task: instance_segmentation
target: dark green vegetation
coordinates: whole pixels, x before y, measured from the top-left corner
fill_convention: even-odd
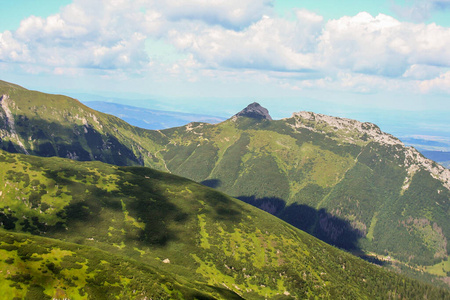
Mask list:
[[[162,135],[155,131],[151,131],[132,126],[118,118],[110,115],[100,113],[85,106],[76,100],[60,95],[51,95],[27,90],[0,80],[0,120],[1,148],[10,152],[16,152],[48,157],[53,156],[65,157],[83,161],[97,160],[117,165],[132,165],[155,164],[153,154],[159,149],[152,146],[161,139]]]
[[[367,254],[444,277],[448,277],[450,273],[449,265],[444,262],[448,261],[450,228],[449,214],[450,210],[449,171],[426,159],[413,149],[406,148],[396,139],[383,133],[374,125],[354,122],[354,127],[360,126],[368,128],[355,129],[348,125],[332,125],[336,118],[311,114],[278,121],[259,121],[248,119],[229,120],[218,125],[195,124],[185,127],[162,131],[173,142],[167,146],[164,157],[169,171],[204,183],[241,199],[271,213],[327,242],[348,250],[362,250]],[[439,272],[434,272],[433,265],[443,265]],[[314,121],[315,117],[324,119]]]
[[[0,111],[1,147],[10,152],[19,152],[45,156],[58,156],[84,160],[98,160],[119,165],[143,165],[180,175],[216,188],[273,214],[331,244],[381,260],[390,260],[396,268],[430,273],[450,282],[450,264],[448,260],[450,228],[450,171],[426,159],[412,148],[407,148],[397,139],[380,131],[376,125],[304,112],[287,119],[272,121],[240,117],[231,119],[216,125],[197,123],[160,131],[145,130],[134,127],[115,117],[96,112],[69,98],[33,92],[11,84],[0,82],[0,95],[8,95],[2,97]],[[45,190],[37,185],[32,199],[38,199]],[[74,212],[83,213],[82,207],[74,207]],[[4,224],[10,224],[11,220],[5,219]]]
[[[411,299],[442,299],[450,297],[450,292],[387,271],[326,244],[270,215],[247,204],[189,180],[143,167],[116,167],[97,162],[79,162],[58,158],[42,158],[0,151],[1,214],[3,227],[9,231],[0,230],[0,284],[3,295],[33,299],[58,298],[84,299],[121,298],[195,298],[199,299],[218,298],[229,299],[243,297],[249,299],[329,298],[366,299],[406,298]],[[16,232],[24,232],[42,236],[23,235]]]

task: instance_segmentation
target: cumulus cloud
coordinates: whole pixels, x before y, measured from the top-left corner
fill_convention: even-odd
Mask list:
[[[381,14],[375,17],[367,13],[360,13],[353,17],[346,17],[328,22],[321,38],[320,47],[327,65],[334,66],[340,69],[347,69],[359,73],[374,74],[391,77],[398,77],[405,73],[410,66],[416,64],[450,66],[450,49],[445,45],[450,39],[450,29],[441,27],[434,24],[429,25],[421,24],[402,23],[391,17]]]
[[[450,72],[445,72],[447,73],[442,74],[438,77],[420,82],[419,86],[422,91],[422,92],[426,93],[432,91],[450,93]]]
[[[63,8],[60,13],[44,18],[32,16],[23,20],[18,29],[13,32],[8,31],[0,34],[0,61],[23,63],[31,63],[51,67],[115,69],[139,69],[148,65],[149,58],[145,50],[145,40],[150,37],[163,39],[170,30],[176,30],[197,23],[207,26],[216,25],[222,28],[243,28],[260,19],[264,13],[271,9],[271,0],[216,0],[212,1],[200,0],[191,0],[183,1],[175,0],[161,1],[133,0],[129,1],[123,0],[106,1],[102,0],[74,0],[73,3]]]
[[[169,31],[169,40],[178,48],[193,54],[197,60],[203,63],[208,67],[217,68],[222,67],[240,69],[252,69],[290,71],[302,71],[315,69],[314,55],[317,45],[317,39],[321,31],[322,18],[311,13],[299,12],[297,21],[293,22],[282,19],[265,16],[260,20],[241,31],[236,31],[220,27],[211,27],[197,24],[185,31]]]
[[[322,16],[309,11],[300,9],[295,11],[291,20],[277,16],[271,8],[272,2],[268,0],[175,0],[160,1],[138,0],[75,0],[57,14],[44,18],[32,16],[23,20],[17,30],[0,33],[0,61],[4,63],[18,63],[28,72],[40,72],[45,69],[55,74],[77,74],[77,69],[98,69],[106,72],[118,70],[128,73],[157,71],[172,76],[187,76],[189,80],[198,80],[203,76],[220,80],[242,74],[296,88],[325,87],[368,93],[377,88],[388,89],[405,88],[405,81],[424,92],[442,88],[447,81],[450,64],[450,29],[432,24],[417,24],[402,22],[390,16],[384,15],[373,16],[365,12],[325,22]],[[157,61],[158,56],[148,56],[152,47],[161,48],[161,41],[182,54],[167,62]],[[436,6],[446,7],[450,1],[427,1]]]
[[[0,61],[14,61],[29,62],[33,59],[26,44],[20,42],[14,38],[13,34],[9,31],[4,31],[6,32],[0,33]]]
[[[409,67],[409,68],[403,75],[404,78],[412,79],[417,80],[427,80],[439,77],[442,72],[442,68],[436,66],[430,65],[426,65],[414,64]]]
[[[116,68],[121,69],[137,68],[148,63],[148,58],[144,50],[145,36],[142,32],[140,24],[145,20],[145,15],[138,10],[135,2],[123,1],[95,1],[77,0],[62,9],[60,13],[44,18],[32,16],[23,20],[15,32],[4,32],[0,37],[0,60],[5,61],[23,63],[29,63],[56,68],[67,67],[110,69]]]
[[[164,1],[156,1],[149,7],[165,13],[166,17],[171,21],[190,20],[198,20],[206,23],[210,25],[220,25],[226,28],[233,29],[242,29],[261,19],[262,15],[270,14],[273,0],[186,0],[166,0]]]
[[[335,76],[340,72],[348,72],[392,78],[408,78],[419,79],[427,69],[428,76],[438,76],[441,68],[450,67],[450,48],[445,45],[450,39],[450,29],[431,24],[415,24],[400,22],[392,17],[381,14],[375,17],[367,13],[361,13],[352,17],[345,17],[324,23],[322,17],[310,12],[298,10],[295,21],[266,16],[243,30],[237,31],[217,26],[208,26],[204,24],[193,23],[188,26],[169,31],[168,40],[177,48],[193,55],[196,60],[208,68],[250,69],[285,72],[312,72]],[[422,70],[420,76],[418,72],[419,65]]]

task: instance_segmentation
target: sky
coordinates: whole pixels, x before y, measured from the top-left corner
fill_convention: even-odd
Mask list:
[[[332,0],[168,0],[162,1],[140,0],[0,0],[3,15],[0,19],[0,79],[40,91],[77,96],[82,101],[100,97],[125,104],[132,103],[150,108],[183,111],[228,117],[255,100],[268,108],[274,118],[288,117],[295,111],[307,110],[379,123],[384,130],[406,138],[444,140],[450,148],[450,0]]]

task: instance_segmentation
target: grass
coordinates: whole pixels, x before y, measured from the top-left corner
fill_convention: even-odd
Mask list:
[[[151,297],[159,299],[192,299],[198,297],[203,297],[207,299],[219,296],[217,292],[205,286],[190,284],[190,287],[179,283],[169,275],[147,267],[142,267],[136,262],[101,251],[97,249],[38,237],[15,233],[7,233],[0,229],[0,253],[5,260],[0,260],[0,288],[2,292],[2,297],[9,299],[17,298],[42,299],[84,299],[89,298],[102,299],[138,297]],[[205,293],[197,292],[204,289]]]
[[[25,165],[34,172],[40,182],[52,183],[67,194],[65,206],[46,210],[31,222],[26,223],[21,215],[28,219],[36,214],[26,201],[15,201],[20,210],[11,210],[11,218],[16,217],[14,229],[44,235],[47,239],[3,232],[0,247],[4,253],[4,267],[22,268],[16,287],[6,288],[9,293],[25,297],[28,292],[53,297],[106,297],[113,294],[126,299],[135,290],[153,292],[153,298],[188,298],[201,290],[212,297],[229,299],[239,294],[249,299],[287,297],[327,297],[372,298],[377,295],[381,297],[394,290],[406,295],[399,282],[407,279],[387,272],[323,243],[268,214],[218,192],[185,179],[142,167],[116,167],[96,162],[77,163],[59,158],[39,158],[0,152],[0,158],[6,169]],[[418,295],[440,295],[441,291],[418,282],[413,290]],[[41,222],[52,216],[57,216],[63,220],[63,224],[45,225]],[[102,174],[110,175],[107,186],[115,185],[116,189],[102,188]],[[14,203],[14,193],[3,193],[4,203]],[[21,190],[25,193],[36,186],[31,183]],[[9,179],[0,176],[0,186]],[[361,275],[367,280],[365,284],[360,281]],[[383,282],[383,288],[374,287]],[[4,212],[9,210],[3,205]]]
[[[368,232],[366,236],[366,238],[372,241],[374,237],[374,231],[376,224],[378,220],[377,217],[378,213],[375,213],[372,218]]]
[[[443,261],[435,265],[427,267],[425,267],[426,271],[432,274],[439,276],[448,276],[450,273],[450,261],[448,260],[444,261]]]
[[[247,119],[229,120],[216,125],[194,124],[189,131],[186,126],[160,131],[149,131],[133,127],[117,118],[96,112],[70,98],[31,91],[0,81],[0,93],[10,95],[8,104],[15,117],[15,125],[20,140],[32,155],[72,157],[81,160],[97,160],[118,165],[144,165],[172,172],[197,181],[212,180],[219,190],[237,197],[253,197],[255,205],[277,206],[274,212],[290,221],[309,220],[305,230],[333,243],[333,234],[344,228],[357,229],[360,235],[359,245],[363,250],[379,254],[390,253],[400,261],[417,265],[437,265],[449,256],[445,243],[450,233],[448,218],[450,192],[426,171],[420,170],[413,175],[408,190],[401,189],[407,174],[404,148],[381,144],[364,137],[363,133],[352,130],[337,130],[326,123],[293,118],[269,122]],[[194,239],[202,236],[214,248],[213,238],[217,233],[208,231],[215,226],[231,234],[233,222],[241,222],[244,214],[239,205],[233,205],[216,195],[212,196],[192,183],[182,182],[151,171],[113,166],[108,167],[96,162],[84,164],[56,159],[42,160],[30,156],[26,158],[0,154],[0,179],[2,188],[0,218],[5,228],[29,232],[101,247],[119,254],[142,259],[136,248],[154,252],[155,257],[166,257],[166,247],[180,250],[187,239],[195,245],[207,245]],[[185,268],[195,267],[194,260],[186,260],[184,265],[169,264],[170,272],[185,272]],[[5,136],[0,146],[11,151],[21,151],[14,139]],[[417,226],[406,222],[410,219],[430,221],[429,226]],[[259,259],[254,262],[260,267],[262,254],[253,252]],[[171,261],[183,261],[183,257],[175,254]],[[302,293],[312,293],[313,287],[307,286]],[[146,256],[149,264],[156,264],[155,259]],[[336,241],[354,237],[342,235]],[[246,236],[253,245],[257,239]],[[190,248],[200,259],[205,258]],[[190,192],[179,186],[189,186]],[[264,221],[259,227],[268,228]],[[198,218],[199,209],[204,217]],[[206,231],[199,233],[200,226]],[[301,215],[306,210],[310,215]],[[195,280],[203,279],[196,275]],[[348,247],[345,243],[338,246]]]

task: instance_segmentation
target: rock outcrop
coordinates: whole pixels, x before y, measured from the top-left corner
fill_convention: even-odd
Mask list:
[[[245,117],[257,119],[263,119],[272,120],[271,116],[269,114],[268,110],[260,105],[259,103],[255,102],[253,102],[244,109],[232,117]]]

